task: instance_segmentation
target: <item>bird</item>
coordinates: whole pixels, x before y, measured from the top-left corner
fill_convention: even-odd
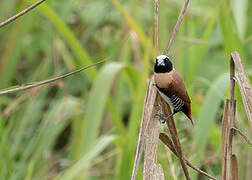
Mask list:
[[[161,96],[167,103],[173,107],[173,112],[169,115],[166,118],[165,116],[161,114],[157,114],[164,124],[170,117],[179,112],[183,112],[189,119],[193,125],[194,123],[191,116],[191,101],[186,89],[183,79],[181,77],[175,69],[171,61],[168,56],[164,55],[160,55],[156,57],[154,68],[154,85],[157,89]]]

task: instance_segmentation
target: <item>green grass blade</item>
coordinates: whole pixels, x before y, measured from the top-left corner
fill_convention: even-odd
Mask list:
[[[112,0],[113,5],[119,10],[129,25],[132,30],[137,34],[141,43],[143,47],[146,47],[148,39],[144,32],[141,28],[133,19],[130,15],[123,7],[118,1],[119,0]]]
[[[188,84],[192,83],[193,79],[194,79],[197,72],[199,68],[200,63],[203,58],[203,57],[207,50],[207,44],[200,44],[196,46],[191,47],[194,48],[193,54],[193,58],[190,58],[190,66],[187,76],[186,75],[187,80],[187,84]],[[216,18],[218,10],[217,12],[216,10],[215,14],[213,14],[209,20],[208,24],[207,25],[206,29],[205,29],[201,39],[204,41],[208,42],[210,38],[216,22]]]
[[[143,60],[143,66],[142,70],[141,75],[139,78],[139,83],[138,81],[136,92],[133,99],[132,108],[129,120],[127,136],[123,137],[127,139],[126,140],[122,142],[121,146],[122,156],[120,167],[118,170],[117,174],[117,178],[124,179],[129,179],[131,174],[131,169],[133,164],[134,156],[135,146],[137,142],[138,133],[138,129],[140,125],[142,112],[143,102],[144,104],[144,99],[148,83],[149,71],[151,67],[151,62],[153,61],[150,61],[151,57],[151,45],[149,42],[147,47],[148,47],[145,52]]]
[[[70,97],[65,97],[67,98],[60,99],[51,103],[49,110],[45,114],[41,121],[39,128],[34,135],[32,135],[28,140],[27,136],[25,140],[23,137],[23,144],[19,144],[19,154],[20,158],[18,162],[12,170],[11,177],[13,179],[24,179],[30,169],[29,168],[29,162],[33,162],[35,166],[36,172],[32,175],[36,175],[41,172],[46,171],[50,166],[46,165],[45,160],[42,155],[46,152],[51,152],[54,144],[56,141],[59,135],[69,123],[71,119],[69,117],[76,113],[75,108],[78,102],[77,99]],[[25,132],[26,132],[30,129],[26,127]]]
[[[75,64],[80,67],[90,65],[88,64],[92,64],[92,60],[90,58],[88,54],[82,46],[74,34],[69,27],[65,24],[51,7],[46,3],[45,3],[41,5],[37,8],[43,13],[43,15],[49,19],[59,32],[66,41],[70,47],[74,52],[77,57]],[[86,71],[87,76],[91,79],[92,79],[95,77],[96,73],[96,68],[94,68]]]
[[[85,119],[85,123],[82,131],[84,135],[80,135],[80,142],[78,146],[80,147],[77,147],[81,150],[79,155],[87,151],[96,140],[98,136],[102,120],[103,114],[106,108],[106,102],[111,88],[114,80],[115,79],[117,74],[124,66],[122,63],[109,63],[104,66],[99,73],[95,81],[94,82],[92,89],[91,89],[88,101],[87,113]]]
[[[25,17],[25,18],[19,21],[15,24],[14,25],[10,31],[9,39],[5,43],[4,49],[6,49],[1,53],[0,58],[0,88],[4,88],[10,85],[10,84],[14,77],[21,54],[22,41],[25,35],[31,24],[32,19],[29,17]]]
[[[101,137],[93,147],[90,148],[88,152],[84,155],[74,164],[70,167],[61,175],[55,179],[66,180],[74,179],[83,169],[87,168],[90,162],[100,153],[115,139],[115,136],[110,135],[110,136]]]
[[[224,98],[224,94],[229,84],[229,78],[228,74],[223,74],[214,82],[213,82],[210,88],[207,93],[206,97],[200,112],[199,118],[195,123],[195,130],[193,138],[194,157],[193,164],[197,167],[199,167],[200,163],[203,159],[209,135],[210,128],[214,122],[217,113],[220,106],[221,102]]]
[[[227,8],[227,4],[226,0],[222,0],[222,2],[220,14],[220,25],[224,42],[224,46],[226,58],[226,62],[230,62],[227,60],[229,60],[231,52],[236,51],[238,51],[240,54],[242,58],[244,63],[246,62],[245,60],[245,56],[242,44],[237,33],[236,32],[236,27],[233,22],[232,19],[232,14],[228,13],[230,12],[228,6]]]
[[[248,0],[243,0],[235,1],[237,0],[232,0],[232,9],[234,14],[234,18],[236,25],[237,29],[240,39],[244,40],[245,34],[246,32],[247,20],[248,14],[247,16],[248,10]]]

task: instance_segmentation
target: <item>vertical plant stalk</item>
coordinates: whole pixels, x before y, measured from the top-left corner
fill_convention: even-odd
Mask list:
[[[140,127],[138,140],[135,157],[134,165],[132,173],[131,180],[135,180],[136,178],[137,172],[139,165],[139,164],[143,149],[145,137],[145,132],[147,124],[147,119],[150,119],[151,115],[150,113],[151,113],[153,107],[148,107],[148,101],[150,98],[150,93],[151,81],[149,81],[148,87],[146,92],[144,105],[143,108],[142,117]],[[154,102],[153,103],[154,105]]]
[[[153,107],[156,103],[157,90],[155,89],[153,85],[154,81],[154,77],[152,77],[149,82],[148,88],[146,93],[145,102],[143,107],[143,111],[140,130],[139,135],[134,165],[131,180],[135,180],[141,156],[143,149],[144,143],[145,145],[144,168],[143,178],[147,180],[154,179],[158,179],[163,180],[164,178],[163,170],[161,166],[160,165],[156,163],[157,153],[157,147],[160,130],[160,121],[155,118],[156,108]]]
[[[166,122],[171,135],[174,146],[180,160],[182,168],[184,172],[185,176],[187,180],[190,180],[189,172],[188,171],[185,160],[183,156],[181,145],[178,137],[177,132],[175,125],[175,123],[173,117],[172,117],[167,121]],[[170,48],[173,42],[180,25],[182,21],[187,8],[189,3],[189,0],[185,0],[184,3],[182,10],[181,10],[177,21],[174,27],[171,35],[167,46],[163,53],[164,54],[168,54]],[[158,96],[165,115],[167,116],[171,114],[171,110],[169,105],[166,103],[164,99],[159,96]]]
[[[154,38],[155,46],[156,54],[155,54],[157,58],[159,51],[159,43],[158,28],[158,10],[159,6],[158,8],[159,3],[158,0],[154,0],[154,34],[155,38],[154,36],[155,40]]]
[[[240,56],[238,52],[234,52],[232,53],[231,54],[231,58],[235,65],[237,69],[238,73],[238,75],[235,79],[239,87],[242,97],[243,103],[247,117],[249,121],[251,131],[252,133],[252,88],[247,74],[242,63],[241,57]]]
[[[232,176],[232,180],[238,180],[238,163],[236,155],[233,154],[231,157],[231,164],[232,164],[231,168]]]
[[[178,137],[177,132],[175,125],[175,123],[173,117],[172,117],[166,121],[169,131],[171,135],[172,140],[177,153],[180,160],[181,165],[184,172],[185,176],[187,180],[190,180],[189,172],[186,165],[186,162],[183,155],[181,145]],[[171,110],[169,105],[165,102],[165,100],[159,96],[160,97],[159,100],[163,109],[163,112],[165,116],[167,116],[171,114]]]
[[[227,140],[228,124],[228,117],[229,105],[228,100],[226,100],[222,121],[222,132],[221,130],[222,134],[222,168],[221,179],[224,180],[226,179],[226,166],[227,162],[226,164],[227,158]]]
[[[235,67],[234,62],[231,56],[230,59],[230,98],[232,102],[234,99],[235,84],[235,79],[234,81],[235,73]]]
[[[238,164],[236,155],[232,153],[232,137],[237,133],[243,137],[250,146],[252,143],[247,137],[247,136],[235,127],[235,122],[236,102],[234,98],[234,94],[235,80],[238,85],[241,92],[242,97],[245,110],[252,130],[252,90],[251,85],[246,72],[243,66],[240,56],[238,52],[232,52],[230,58],[230,99],[227,99],[226,101],[223,118],[222,123],[222,171],[221,180],[238,180]],[[238,71],[238,76],[235,78],[235,65]]]
[[[170,48],[173,42],[177,32],[182,21],[188,6],[189,2],[189,0],[185,0],[184,3],[183,7],[180,12],[178,19],[174,27],[170,38],[166,48],[163,53],[164,54],[168,54]]]
[[[27,8],[15,15],[0,23],[0,28],[1,28],[17,19],[18,18],[22,16],[30,11],[45,1],[46,0],[41,0],[36,3]]]
[[[232,57],[230,59],[230,99],[227,99],[226,101],[223,118],[222,121],[222,168],[222,180],[231,180],[237,173],[238,175],[238,169],[233,169],[238,167],[237,165],[237,161],[231,160],[235,158],[236,158],[234,154],[232,154],[232,139],[234,135],[234,130],[231,128],[235,126],[236,101],[234,98],[234,90],[235,84],[234,80],[235,68],[234,63]]]
[[[143,179],[148,180],[164,180],[164,175],[162,167],[158,164],[156,163],[157,159],[157,154],[158,142],[160,131],[160,122],[157,117],[154,116],[158,113],[158,112],[157,108],[153,108],[151,115],[151,117],[147,125],[145,133],[146,140],[145,147],[144,164]],[[153,97],[150,98],[152,104],[154,99],[155,106],[157,106],[157,97],[156,99],[157,94],[156,90],[152,84],[151,83],[152,89],[149,94]]]
[[[157,153],[157,147],[160,130],[160,122],[154,117],[157,112],[157,108],[153,107],[154,103],[156,106],[157,90],[153,86],[154,81],[154,77],[152,76],[151,81],[150,79],[145,99],[145,102],[143,111],[139,136],[135,158],[133,170],[131,180],[135,180],[140,159],[144,144],[146,144],[145,151],[144,168],[143,179],[164,179],[163,171],[161,166],[156,163]],[[182,165],[187,180],[190,180],[189,174],[187,168],[182,152],[180,143],[178,137],[174,121],[174,119],[170,125],[171,129],[172,139],[173,139],[177,153]],[[176,24],[174,27],[173,31],[166,49],[164,54],[167,54],[171,45],[172,44],[183,18],[189,2],[189,0],[185,0],[184,6],[181,11]],[[155,36],[154,41],[155,41],[156,57],[158,54],[158,0],[154,0],[154,32]],[[119,6],[118,2],[115,0],[111,1],[117,6]],[[157,98],[162,101],[162,97]],[[170,112],[170,108],[168,105],[169,110]]]

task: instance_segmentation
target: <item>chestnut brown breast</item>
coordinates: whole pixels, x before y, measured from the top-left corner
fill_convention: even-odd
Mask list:
[[[168,93],[172,95],[173,94],[179,97],[185,102],[189,103],[191,102],[186,90],[183,80],[180,76],[176,71],[177,70],[173,70],[167,73],[156,73],[154,74],[154,78],[155,82],[159,88],[163,88]]]

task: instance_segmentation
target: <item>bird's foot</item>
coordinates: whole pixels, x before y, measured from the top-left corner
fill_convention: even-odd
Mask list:
[[[160,119],[161,123],[164,124],[169,118],[170,117],[166,117],[162,114],[156,114],[155,117]]]
[[[176,113],[174,112],[169,115],[167,117],[162,114],[156,114],[155,117],[157,117],[162,121],[160,122],[164,123]]]

